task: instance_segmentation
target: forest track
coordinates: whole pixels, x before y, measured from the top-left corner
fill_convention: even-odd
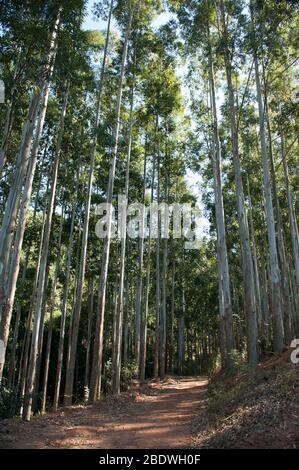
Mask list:
[[[208,381],[205,377],[169,377],[162,382],[151,382],[133,393],[123,393],[118,397],[110,397],[94,406],[73,406],[45,416],[35,418],[29,423],[16,420],[5,420],[0,423],[0,448],[75,448],[79,449],[90,448],[116,449],[153,448],[192,448],[191,424],[194,416],[204,402],[205,393]]]

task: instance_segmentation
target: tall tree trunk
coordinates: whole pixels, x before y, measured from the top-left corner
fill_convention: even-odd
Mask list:
[[[61,150],[61,146],[64,130],[64,125],[67,107],[69,91],[69,84],[68,82],[64,96],[59,125],[59,130],[56,145],[52,179],[49,202],[44,234],[42,255],[40,265],[40,269],[38,279],[38,289],[37,300],[35,308],[34,321],[32,336],[28,374],[27,395],[23,412],[23,418],[28,421],[31,419],[32,395],[35,383],[38,352],[39,335],[41,322],[42,302],[45,285],[45,279],[49,247],[54,206]]]
[[[66,381],[64,395],[64,404],[69,406],[72,402],[74,376],[78,337],[81,309],[84,283],[86,263],[88,237],[91,201],[93,177],[98,137],[98,129],[100,117],[101,102],[104,79],[104,75],[106,64],[107,54],[109,42],[111,18],[113,6],[113,1],[111,1],[108,22],[103,59],[97,97],[96,114],[90,163],[85,215],[84,222],[80,262],[79,273],[76,292],[76,296],[72,324],[70,350],[66,373]]]
[[[129,328],[129,293],[128,276],[128,272],[126,273],[125,290],[125,315],[123,333],[123,363],[124,367],[126,367],[128,362],[128,356]]]
[[[144,309],[144,313],[142,318],[141,339],[140,362],[140,381],[143,382],[145,378],[146,359],[147,349],[147,327],[149,308],[150,279],[151,267],[151,227],[152,223],[151,216],[151,211],[150,213],[150,221],[148,241],[147,261],[146,278],[145,288]],[[154,192],[155,170],[155,154],[154,154],[152,166],[151,196],[151,205],[153,201]]]
[[[16,352],[19,332],[19,328],[21,312],[21,306],[20,302],[17,302],[16,307],[17,314],[14,332],[12,348],[10,358],[10,362],[8,378],[8,384],[13,385],[15,380],[16,358]],[[24,263],[22,272],[21,285],[22,290],[24,287],[31,248],[31,242],[26,251]],[[33,225],[35,222],[37,210],[37,207],[41,185],[42,175],[42,171],[40,177],[38,184],[38,189],[36,194],[33,215],[32,219]],[[16,235],[16,241],[18,238]],[[26,338],[27,331],[25,335]],[[21,366],[22,361],[20,361]],[[22,352],[21,355],[23,357]],[[23,353],[23,347],[22,350]]]
[[[158,142],[157,155],[157,197],[158,213],[157,228],[156,253],[156,308],[155,331],[155,339],[154,362],[154,377],[156,380],[159,376],[159,371],[160,339],[160,314],[161,302],[160,279],[160,240],[161,218],[159,209],[160,197],[160,167],[159,144]],[[158,117],[157,120],[158,123]]]
[[[70,277],[71,265],[73,248],[74,234],[74,228],[76,212],[77,201],[77,197],[79,182],[79,173],[78,171],[77,178],[75,194],[75,200],[72,205],[71,223],[70,228],[70,232],[67,250],[66,270],[65,273],[64,285],[63,298],[61,308],[60,330],[59,335],[58,353],[57,360],[56,379],[55,384],[53,404],[53,410],[57,411],[58,406],[59,402],[60,391],[64,349],[65,329],[66,323],[67,305],[69,289]]]
[[[228,355],[232,352],[234,347],[233,328],[233,316],[230,286],[230,280],[227,249],[225,221],[222,188],[221,148],[220,147],[215,90],[214,70],[211,46],[209,43],[209,75],[212,115],[213,117],[213,162],[214,188],[216,211],[217,235],[217,243],[218,247],[217,251],[218,261],[219,288],[220,314],[222,311],[222,317],[220,317],[220,322],[223,323],[222,329],[225,348],[224,355],[224,367],[229,365]],[[208,27],[209,40],[210,42],[210,32]]]
[[[96,324],[93,359],[91,373],[90,392],[91,390],[90,401],[95,402],[98,398],[101,385],[102,363],[105,308],[108,270],[110,250],[111,233],[112,225],[112,203],[116,163],[116,159],[118,152],[118,146],[120,126],[120,122],[121,106],[126,65],[127,53],[133,15],[133,9],[130,7],[129,17],[125,35],[125,39],[123,49],[117,99],[116,114],[116,123],[114,135],[114,148],[110,163],[108,188],[107,189],[107,232],[104,241],[100,279],[100,300]]]
[[[162,298],[160,326],[160,378],[162,381],[165,377],[166,369],[166,353],[167,331],[167,286],[168,264],[168,233],[163,239],[162,249],[163,253],[162,262]],[[168,203],[168,195],[169,177],[168,173],[165,177],[165,202]],[[164,226],[167,226],[168,220],[168,211],[165,211],[164,218]],[[167,156],[167,151],[164,155]]]
[[[40,381],[40,372],[42,357],[43,348],[44,330],[44,326],[47,310],[48,291],[49,279],[49,274],[50,266],[48,263],[46,272],[42,304],[41,313],[41,317],[39,333],[39,338],[37,350],[36,367],[35,380],[33,394],[33,404],[32,408],[34,413],[38,411],[38,404]]]
[[[46,220],[46,216],[47,208],[45,208],[43,212],[43,217],[40,238],[39,251],[37,260],[36,265],[35,275],[33,284],[33,288],[30,305],[28,316],[27,325],[24,342],[21,355],[19,377],[18,381],[20,392],[20,397],[23,402],[25,395],[25,393],[27,372],[29,360],[30,345],[31,341],[32,329],[32,323],[33,317],[34,307],[36,303],[36,299],[38,279],[39,270],[41,259],[43,244],[43,240]],[[21,410],[21,416],[23,409],[23,404]],[[47,186],[46,194],[48,191],[48,184]],[[49,185],[49,178],[48,183]]]
[[[234,91],[232,81],[232,68],[230,54],[226,46],[224,53],[224,57],[229,98],[229,107],[231,130],[232,147],[234,166],[236,190],[237,203],[240,238],[242,257],[242,265],[244,289],[244,302],[245,314],[247,322],[247,333],[248,357],[250,365],[255,368],[258,362],[257,341],[257,319],[255,299],[254,279],[253,272],[253,265],[250,247],[249,231],[245,205],[239,149],[236,119]],[[229,39],[225,15],[225,8],[223,0],[220,0],[220,9],[222,21],[223,35],[223,39],[226,45],[229,43]]]
[[[32,98],[26,123],[24,127],[21,145],[17,163],[15,180],[10,192],[7,203],[0,236],[0,309],[1,313],[0,336],[0,348],[4,351],[0,360],[0,381],[1,383],[5,359],[5,355],[9,331],[17,278],[19,270],[20,257],[20,253],[22,246],[27,214],[29,205],[39,146],[44,124],[50,88],[54,67],[57,45],[57,34],[60,23],[60,9],[59,11],[51,38],[50,52],[48,58],[49,73],[43,89],[42,100],[40,107],[40,114],[37,126],[36,134],[29,166],[28,162],[31,146],[34,123],[38,105],[40,100],[40,92],[37,92]],[[7,264],[14,232],[20,197],[23,179],[28,167],[28,169],[21,207],[21,213],[19,219],[19,232],[16,245],[16,249],[11,257],[13,261],[10,265],[10,271],[7,283],[8,287],[8,293],[6,294],[4,289],[8,269]]]
[[[144,204],[145,206],[146,184],[147,148],[147,135],[145,141],[144,156],[144,167],[143,176],[144,180],[143,197],[143,207],[141,216],[142,220],[141,232],[141,236],[139,236],[139,249],[138,270],[136,291],[135,318],[135,358],[138,369],[138,375],[140,378],[141,356],[141,350],[145,346],[141,344],[144,339],[144,317],[144,313],[142,310],[142,302],[143,280],[143,271],[144,249],[144,241],[145,219],[145,211]]]
[[[182,281],[181,290],[181,312],[178,321],[178,374],[181,375],[183,374],[184,363],[185,357],[185,307],[186,309],[185,297],[184,278],[182,278],[181,283]],[[183,256],[184,258],[184,254],[183,252]],[[184,265],[184,260],[183,263]]]
[[[176,275],[176,267],[175,258],[173,258],[172,268],[171,299],[171,305],[170,326],[170,335],[169,356],[169,368],[172,375],[174,374],[174,331],[175,309],[175,297]],[[173,255],[174,257],[174,252]]]
[[[101,73],[98,91],[96,111],[96,117],[94,131],[90,165],[85,214],[83,229],[79,274],[77,285],[76,296],[71,335],[71,345],[69,362],[68,362],[66,374],[66,382],[64,394],[64,404],[69,406],[72,402],[73,386],[78,337],[81,309],[84,283],[86,264],[90,213],[93,177],[98,137],[98,129],[100,118],[101,101],[104,79],[104,75],[106,64],[107,54],[109,42],[111,17],[113,6],[113,1],[111,1],[106,37]]]
[[[275,171],[272,140],[272,134],[270,120],[268,110],[268,102],[266,81],[264,76],[265,98],[265,110],[266,114],[269,143],[269,150],[270,164],[274,202],[277,225],[277,242],[280,264],[282,296],[282,301],[284,313],[285,337],[286,342],[288,345],[291,339],[290,323],[292,316],[292,309],[290,299],[289,269],[287,260],[282,221],[281,216],[281,212],[278,194]]]
[[[76,259],[75,271],[74,276],[74,283],[72,299],[71,304],[72,306],[69,320],[68,329],[68,340],[66,354],[66,371],[70,362],[71,347],[72,341],[72,334],[74,314],[76,302],[77,289],[79,276],[80,266],[80,253],[82,242],[82,237],[81,239],[82,232],[81,221],[80,219],[78,227],[78,231],[77,248],[75,259]]]
[[[281,151],[283,163],[285,181],[286,187],[288,206],[289,221],[290,223],[291,237],[293,254],[295,271],[296,279],[296,290],[297,304],[299,299],[299,239],[297,222],[295,214],[293,196],[289,176],[289,172],[287,160],[287,156],[285,150],[284,134],[281,128]]]
[[[24,197],[28,191],[30,200],[32,185],[31,180],[33,181],[39,145],[43,129],[51,81],[54,69],[57,47],[57,36],[61,19],[59,10],[51,37],[50,48],[45,71],[46,77],[45,81],[38,87],[36,92],[32,96],[26,121],[23,130],[21,143],[16,165],[14,182],[10,190],[6,205],[2,226],[0,233],[0,318],[2,315],[2,307],[5,302],[5,298],[4,289],[6,277],[8,273],[8,261],[13,237],[15,230],[17,216],[22,189],[24,177],[27,171],[27,177],[24,192]],[[29,156],[31,148],[35,119],[39,111],[39,117],[31,157],[29,163]],[[0,331],[0,342],[4,342],[4,355],[6,348],[6,342]],[[0,362],[0,382],[2,377],[1,364]],[[9,323],[7,320],[8,315],[6,313],[4,322]],[[5,331],[6,325],[3,325],[4,330],[3,334],[5,337]]]
[[[40,91],[31,96],[26,120],[23,127],[20,148],[18,153],[14,175],[14,180],[11,186],[7,200],[0,234],[0,242],[1,256],[3,251],[8,245],[8,236],[15,226],[15,221],[24,177],[27,171],[30,152],[36,116],[41,111],[42,107],[40,103],[41,97],[43,96]]]
[[[41,396],[41,413],[45,413],[46,409],[46,400],[47,394],[48,378],[50,358],[52,339],[53,328],[53,324],[54,320],[53,315],[55,307],[56,295],[59,273],[60,269],[61,255],[61,242],[63,226],[64,218],[64,210],[62,209],[61,219],[59,232],[58,239],[58,251],[56,261],[52,290],[51,296],[50,315],[47,340],[45,359],[44,368],[43,380],[43,384]]]
[[[284,345],[284,332],[282,311],[281,304],[281,289],[276,240],[275,231],[274,211],[273,210],[271,183],[268,158],[267,153],[267,148],[265,122],[265,111],[261,91],[258,60],[256,52],[254,54],[255,76],[257,96],[259,115],[259,123],[263,171],[263,183],[265,198],[265,210],[269,244],[270,266],[271,281],[272,301],[274,351],[279,354],[282,350]]]
[[[253,220],[252,207],[251,199],[250,188],[249,178],[247,176],[248,199],[248,212],[249,218],[250,232],[252,244],[253,263],[254,271],[255,286],[256,294],[256,302],[257,312],[258,324],[261,332],[262,328],[262,321],[263,323],[262,314],[262,308],[260,290],[260,279],[259,275],[258,262],[256,245],[254,224]]]
[[[30,182],[26,181],[25,189],[23,197],[19,220],[19,222],[14,245],[11,257],[10,270],[7,282],[6,290],[5,294],[6,298],[3,315],[0,328],[0,333],[2,337],[5,345],[7,343],[8,338],[14,299],[15,295],[17,280],[19,272],[21,253],[22,245],[25,229],[26,221],[25,212],[28,208],[30,198],[27,189],[27,183],[30,184]],[[35,301],[36,283],[38,277],[35,277],[32,300],[30,308],[33,308],[33,302]],[[45,218],[45,212],[44,212],[42,226],[41,241],[43,237]],[[39,251],[38,261],[37,265],[36,276],[38,272],[41,252]],[[0,367],[0,377],[1,375],[1,365]],[[42,244],[40,244],[40,250],[41,250]],[[4,353],[5,355],[6,348],[5,347]]]
[[[121,342],[122,338],[123,316],[124,290],[125,266],[126,246],[127,204],[129,193],[129,184],[130,166],[132,142],[133,120],[134,94],[134,75],[131,92],[130,103],[129,132],[126,165],[125,188],[124,195],[125,205],[126,203],[123,220],[121,238],[120,270],[119,285],[117,303],[116,320],[115,341],[113,345],[112,364],[112,392],[119,395],[120,391],[121,359]],[[140,321],[138,327],[138,335],[140,330]]]
[[[92,335],[92,324],[93,320],[94,300],[94,278],[92,275],[89,282],[89,293],[88,316],[88,322],[87,337],[86,354],[85,363],[84,386],[84,401],[88,403],[89,395],[89,380],[90,358],[91,343]]]
[[[39,100],[39,95],[33,95],[31,100],[27,117],[23,130],[19,154],[16,165],[14,181],[10,189],[5,208],[0,234],[0,320],[2,320],[2,312],[5,299],[5,282],[7,274],[7,257],[9,256],[11,243],[14,231],[20,195],[24,176],[26,172],[31,146],[32,137]],[[5,331],[0,336],[0,341],[4,341],[4,351],[6,348],[5,341],[2,335],[5,335]],[[0,381],[1,379],[1,369],[0,371]],[[2,328],[5,328],[3,324]]]

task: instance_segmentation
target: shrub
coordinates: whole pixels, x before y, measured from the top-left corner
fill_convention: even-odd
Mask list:
[[[22,404],[21,400],[18,396],[17,389],[13,387],[9,387],[3,380],[0,386],[0,419],[11,418],[19,414],[20,409]]]
[[[138,368],[136,363],[137,362],[133,361],[122,367],[121,374],[121,386],[122,390],[126,390],[127,389],[129,384],[136,378],[138,372]]]

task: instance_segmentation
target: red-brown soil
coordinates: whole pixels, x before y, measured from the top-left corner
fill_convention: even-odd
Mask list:
[[[95,406],[74,406],[67,409],[63,409],[56,413],[50,413],[46,416],[36,417],[29,423],[18,420],[3,420],[0,424],[0,448],[102,448],[106,449],[111,448],[127,449],[138,448],[192,448],[191,427],[192,419],[199,409],[207,384],[207,378],[169,378],[161,383],[150,382],[140,390],[133,393],[124,393],[117,397],[109,397]]]
[[[57,412],[34,418],[28,423],[15,419],[0,421],[0,448],[24,448],[123,449],[146,448],[150,449],[183,448],[299,448],[299,367],[290,363],[290,351],[285,351],[282,355],[270,357],[260,364],[256,372],[249,371],[245,365],[231,375],[216,373],[209,382],[205,377],[169,377],[162,382],[148,382],[140,388],[133,386],[130,391],[122,393],[118,396],[110,396],[93,406],[78,405],[61,409]]]

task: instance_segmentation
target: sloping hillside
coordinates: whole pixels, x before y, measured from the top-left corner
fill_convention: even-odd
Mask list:
[[[231,376],[219,374],[213,377],[210,382],[204,407],[193,423],[194,443],[200,448],[299,448],[299,368],[290,362],[290,351],[286,351],[282,356],[271,358],[259,366],[256,373],[252,373],[243,366],[239,372]]]

